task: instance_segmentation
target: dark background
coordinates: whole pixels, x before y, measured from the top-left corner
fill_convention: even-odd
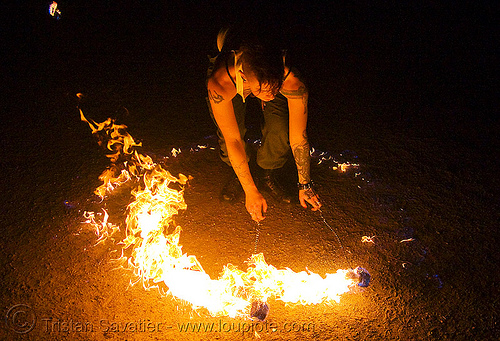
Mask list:
[[[31,1],[19,6],[3,5],[3,32],[7,39],[3,52],[5,56],[5,81],[8,86],[30,83],[32,92],[70,84],[74,87],[89,87],[90,74],[99,75],[101,85],[113,81],[123,88],[150,76],[160,84],[173,73],[181,75],[175,80],[182,87],[197,76],[202,79],[207,54],[215,51],[215,37],[219,28],[244,22],[252,26],[278,25],[286,34],[286,40],[293,59],[309,80],[311,91],[318,92],[318,100],[328,107],[325,96],[334,102],[340,117],[348,113],[341,103],[358,101],[362,105],[382,107],[390,102],[393,107],[377,116],[376,120],[396,122],[409,129],[415,128],[412,124],[433,118],[430,108],[445,108],[446,117],[434,118],[447,126],[463,125],[468,120],[491,123],[497,110],[495,78],[498,36],[494,20],[499,8],[492,2],[479,2],[469,5],[460,5],[439,1],[426,1],[415,4],[390,3],[374,5],[369,2],[357,1],[350,5],[294,3],[278,5],[257,2],[253,5],[221,2],[101,1],[61,1],[58,6],[62,12],[61,21],[47,15],[47,2]],[[160,71],[157,65],[165,65],[163,73],[153,75],[151,71]],[[333,91],[324,89],[324,81],[332,85]],[[404,108],[405,114],[394,116]]]

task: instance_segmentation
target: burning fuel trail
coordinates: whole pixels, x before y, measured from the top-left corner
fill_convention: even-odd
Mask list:
[[[104,242],[119,231],[125,236],[118,244],[128,256],[123,256],[139,281],[146,289],[162,283],[168,287],[168,292],[174,296],[190,303],[194,309],[204,308],[213,316],[250,316],[262,320],[266,317],[268,309],[266,302],[270,297],[291,303],[314,304],[330,301],[339,302],[341,295],[356,287],[366,272],[363,268],[340,270],[323,276],[307,271],[295,272],[288,268],[278,269],[266,262],[262,253],[252,255],[248,261],[248,269],[243,271],[230,264],[224,266],[222,273],[218,279],[211,279],[195,256],[183,253],[180,243],[181,226],[176,226],[173,218],[179,211],[187,208],[184,198],[184,187],[190,178],[181,174],[174,176],[146,155],[137,152],[142,143],[137,143],[127,131],[125,125],[117,125],[110,119],[100,123],[87,120],[80,109],[81,120],[88,123],[93,133],[99,137],[100,144],[106,146],[111,165],[98,177],[103,183],[94,191],[102,200],[117,188],[126,183],[133,183],[137,185],[131,192],[134,200],[128,204],[125,228],[110,223],[108,214],[104,209],[102,215],[91,212],[85,212],[86,223],[93,228],[98,237],[98,243]]]

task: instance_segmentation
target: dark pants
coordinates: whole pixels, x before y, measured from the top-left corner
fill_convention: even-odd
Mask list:
[[[289,116],[287,99],[279,92],[273,101],[268,102],[264,102],[263,109],[264,123],[262,127],[262,134],[261,145],[257,152],[257,164],[264,169],[275,169],[283,167],[286,162],[290,152],[289,139]],[[243,141],[246,132],[245,121],[246,105],[243,101],[240,95],[237,94],[232,101],[235,115],[238,125],[240,135]],[[219,138],[220,152],[221,159],[226,163],[231,166],[229,160],[225,141],[221,131],[217,126],[217,134]],[[216,125],[217,125],[211,109],[210,103],[208,103],[210,114]],[[247,152],[247,161],[249,155],[246,143],[245,148]]]

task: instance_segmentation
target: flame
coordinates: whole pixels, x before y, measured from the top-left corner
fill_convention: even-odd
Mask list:
[[[139,184],[132,192],[134,199],[128,206],[124,232],[125,237],[119,242],[123,250],[128,250],[131,256],[125,256],[138,281],[131,284],[141,282],[146,289],[162,283],[167,286],[170,294],[191,304],[194,309],[203,307],[213,316],[248,316],[253,302],[265,302],[270,298],[275,298],[289,303],[316,304],[328,301],[339,302],[341,295],[357,285],[359,276],[356,270],[339,270],[324,277],[309,271],[295,272],[290,269],[278,269],[266,262],[262,253],[252,255],[248,262],[248,271],[243,271],[230,264],[226,265],[218,279],[211,279],[194,255],[188,255],[182,252],[182,247],[179,243],[181,228],[175,224],[173,218],[179,211],[187,208],[183,195],[184,187],[190,178],[180,174],[176,177],[154,162],[149,156],[138,153],[136,147],[141,147],[126,131],[127,126],[115,124],[111,118],[101,123],[89,122],[80,110],[81,120],[88,123],[94,134],[103,135],[108,139],[106,146],[112,153],[108,156],[113,163],[98,177],[103,183],[94,191],[101,199],[126,182],[133,180]],[[104,210],[103,215],[85,211],[86,223],[92,226],[98,236],[98,243],[102,242],[121,229],[108,221],[108,213]],[[126,160],[118,166],[117,161],[122,158]]]
[[[48,11],[51,16],[57,19],[59,19],[61,14],[61,11],[57,8],[58,6],[57,2],[53,1],[54,2],[50,3]]]

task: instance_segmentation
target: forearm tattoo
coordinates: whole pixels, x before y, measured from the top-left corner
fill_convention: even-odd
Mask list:
[[[304,114],[307,114],[308,110],[307,108],[308,106],[308,92],[306,87],[301,85],[298,89],[294,90],[290,90],[282,89],[281,92],[283,95],[289,99],[302,99],[302,102],[304,106]]]
[[[305,130],[303,133],[303,140],[299,143],[292,146],[292,150],[296,165],[297,166],[299,182],[302,183],[306,183],[310,182],[310,149]]]
[[[213,91],[213,95],[212,93],[210,89],[209,88],[208,93],[209,100],[211,100],[214,104],[218,104],[224,100],[223,96],[219,94],[214,90]]]
[[[246,185],[251,185],[253,181],[253,179],[251,175],[245,166],[248,164],[244,161],[237,163],[231,158],[230,157],[230,161],[234,171],[244,189]]]

